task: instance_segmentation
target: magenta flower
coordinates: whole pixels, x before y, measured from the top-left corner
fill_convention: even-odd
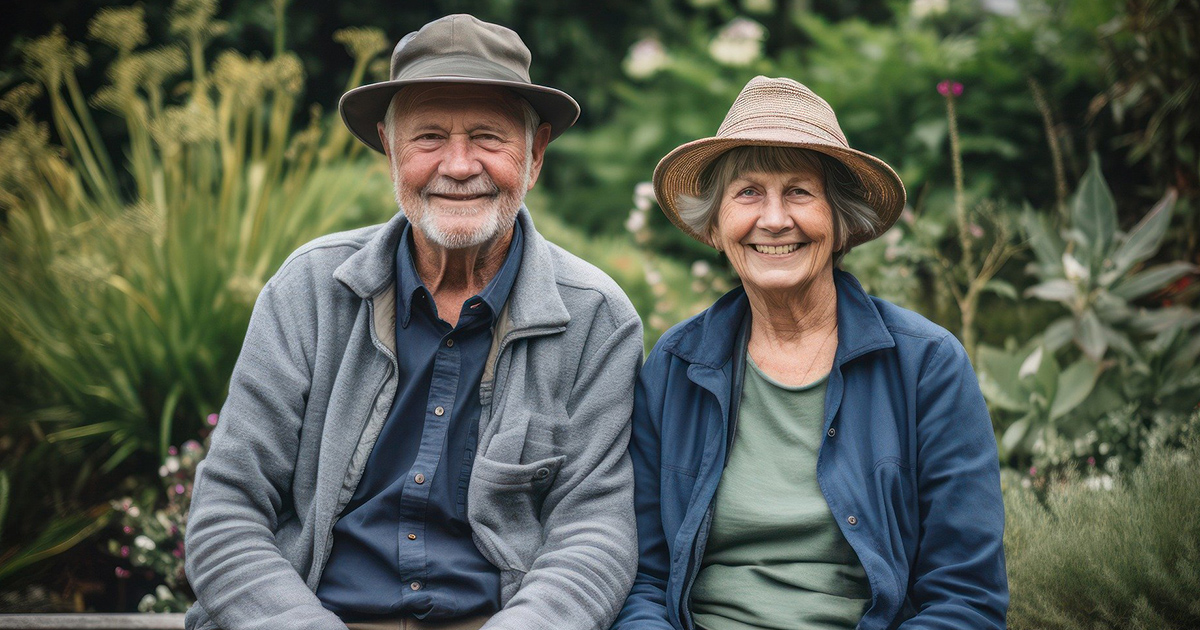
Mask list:
[[[1029,470],[1029,474],[1032,476],[1036,476],[1037,472],[1037,468],[1032,466]]]
[[[218,414],[214,413],[207,416],[207,421],[210,426],[216,426],[218,419]]]
[[[174,489],[175,489],[176,494],[182,495],[185,491],[185,488],[183,484],[177,484]]]
[[[948,80],[945,80],[937,84],[937,90],[942,96],[947,97],[951,95],[956,97],[962,95],[964,89],[962,84]]]
[[[127,546],[121,546],[119,552],[121,557],[125,558],[129,557],[130,553],[130,548]]]
[[[131,577],[131,572],[128,570],[120,567],[116,567],[114,572],[117,578],[124,579]]]
[[[168,450],[168,454],[172,456],[178,455],[178,448],[175,446],[169,446]]]
[[[134,530],[131,526],[127,525],[123,527],[123,532],[127,535],[132,534]]]
[[[176,549],[172,551],[173,556],[177,558],[181,558],[183,557],[183,553],[180,549]]]
[[[1094,457],[1088,457],[1087,461],[1089,466],[1094,466],[1096,465],[1096,461]]]

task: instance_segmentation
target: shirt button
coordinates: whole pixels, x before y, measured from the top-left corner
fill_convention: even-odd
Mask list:
[[[535,478],[540,480],[547,478],[550,474],[550,469],[542,467],[538,469],[535,473]]]
[[[828,437],[833,438],[836,434],[836,429],[832,428],[829,428],[827,432]]]
[[[435,408],[434,413],[436,416],[443,416],[445,412],[444,408],[441,406],[439,406]]]
[[[415,581],[410,584],[410,588],[414,591],[416,591],[420,590],[422,586],[420,582]]]
[[[417,473],[414,477],[414,481],[418,484],[423,484],[425,481],[425,476],[421,473]]]
[[[407,535],[407,538],[410,540],[416,540],[418,535],[411,533]]]
[[[447,339],[445,345],[448,347],[453,347],[454,345],[454,340],[452,339]]]
[[[848,524],[852,526],[856,525],[858,521],[858,520],[855,516],[851,515],[847,519]]]

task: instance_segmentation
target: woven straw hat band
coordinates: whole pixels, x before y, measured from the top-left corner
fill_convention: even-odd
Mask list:
[[[786,147],[817,151],[840,161],[856,176],[865,192],[865,200],[878,214],[878,230],[850,235],[847,246],[852,247],[878,237],[895,223],[904,207],[906,196],[903,184],[892,168],[880,159],[850,147],[829,104],[803,85],[791,79],[758,77],[751,80],[740,93],[715,136],[689,142],[676,148],[660,161],[654,172],[653,182],[656,198],[662,210],[674,224],[690,236],[711,246],[709,235],[696,233],[680,217],[677,206],[680,195],[695,196],[703,195],[700,178],[707,168],[726,151],[743,146]]]

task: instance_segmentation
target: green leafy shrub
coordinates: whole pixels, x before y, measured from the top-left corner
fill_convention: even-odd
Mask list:
[[[1176,425],[1200,404],[1200,341],[1190,334],[1200,323],[1200,313],[1181,305],[1161,309],[1137,304],[1197,270],[1190,262],[1178,261],[1143,267],[1158,251],[1169,226],[1176,196],[1172,190],[1127,232],[1119,231],[1115,203],[1095,157],[1070,204],[1069,220],[1059,232],[1049,228],[1046,220],[1027,209],[1023,220],[1035,259],[1027,269],[1039,281],[1024,292],[1028,296],[1060,305],[1069,312],[1046,326],[1044,333],[1022,347],[981,348],[977,362],[982,390],[994,409],[1003,431],[1000,443],[1002,457],[1011,464],[1045,468],[1088,457],[1117,469],[1135,466],[1141,458],[1144,435],[1154,427]]]
[[[395,212],[385,168],[357,165],[351,158],[362,151],[341,124],[323,122],[315,109],[309,127],[296,131],[290,126],[305,76],[296,58],[282,50],[266,61],[226,50],[208,65],[206,44],[226,26],[215,19],[214,0],[179,0],[172,9],[171,31],[179,43],[147,49],[141,7],[103,9],[91,22],[90,38],[114,50],[106,85],[89,97],[74,76],[90,55],[57,30],[24,46],[24,71],[33,81],[7,91],[0,103],[16,124],[0,132],[0,203],[5,219],[0,232],[0,339],[13,342],[12,361],[0,368],[15,395],[3,404],[2,470],[18,481],[7,495],[0,579],[26,565],[68,548],[96,530],[114,485],[126,475],[151,475],[169,447],[196,435],[207,412],[220,406],[257,291],[292,250],[318,235],[383,219]],[[354,82],[360,82],[368,61],[388,46],[379,32],[349,31],[341,38],[356,58]],[[125,124],[123,160],[115,160],[95,129],[97,109]],[[51,125],[35,119],[30,106],[43,95],[50,102]]]
[[[1050,486],[1043,501],[1012,474],[1005,477],[1006,526],[1005,543],[1011,598],[1008,623],[1013,630],[1097,629],[1130,630],[1192,629],[1200,624],[1200,548],[1200,442],[1194,431],[1184,449],[1158,450],[1126,479],[1111,480],[1104,476],[1074,477]]]

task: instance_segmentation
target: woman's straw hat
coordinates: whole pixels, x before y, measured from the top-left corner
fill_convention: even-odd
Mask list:
[[[677,204],[680,195],[697,196],[701,194],[701,177],[707,167],[724,152],[740,146],[796,147],[818,151],[839,160],[855,174],[866,191],[865,201],[879,213],[878,229],[871,233],[851,235],[846,247],[851,247],[878,237],[895,223],[905,205],[906,195],[903,183],[890,166],[872,155],[850,148],[831,107],[807,87],[791,79],[757,76],[745,86],[733,104],[715,137],[701,139],[679,146],[661,160],[654,171],[653,186],[658,203],[670,220],[687,234],[708,245],[712,245],[708,234],[697,234],[680,219]]]

